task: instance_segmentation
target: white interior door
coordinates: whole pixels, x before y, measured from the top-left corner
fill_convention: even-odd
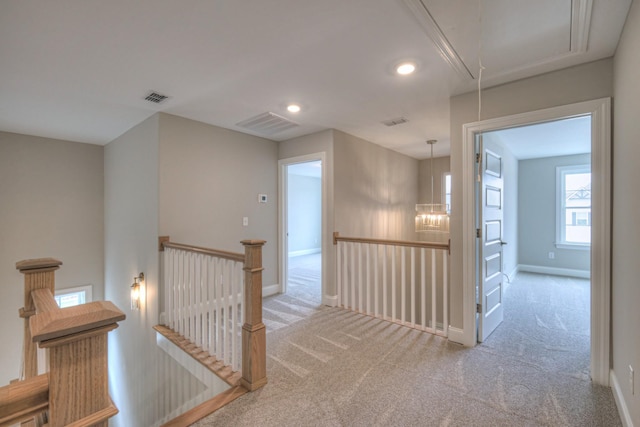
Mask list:
[[[503,227],[503,164],[501,155],[483,146],[480,135],[479,151],[483,154],[478,157],[479,161],[480,179],[479,188],[481,207],[478,212],[479,235],[478,242],[478,254],[477,279],[478,311],[479,315],[478,324],[478,341],[483,342],[503,320],[503,271],[502,246],[506,243],[502,241]]]

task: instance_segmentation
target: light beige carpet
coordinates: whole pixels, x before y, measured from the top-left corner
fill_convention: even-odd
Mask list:
[[[202,426],[615,426],[621,425],[610,389],[592,384],[588,379],[588,310],[586,327],[580,319],[588,307],[588,282],[578,283],[544,276],[521,274],[505,293],[508,310],[503,323],[485,343],[472,349],[462,347],[441,338],[376,319],[339,309],[320,306],[311,298],[309,289],[265,299],[265,323],[273,325],[267,335],[267,366],[269,383],[258,391],[245,395],[195,425]],[[565,292],[570,296],[560,301]]]

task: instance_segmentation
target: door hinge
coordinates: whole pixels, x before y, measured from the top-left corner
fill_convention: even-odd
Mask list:
[[[475,155],[475,159],[476,163],[479,163],[480,161],[480,153],[476,153]]]
[[[478,303],[476,305],[476,312],[480,314],[482,313],[482,305]]]
[[[476,230],[476,238],[481,238],[482,236],[481,229],[479,228],[477,229]]]

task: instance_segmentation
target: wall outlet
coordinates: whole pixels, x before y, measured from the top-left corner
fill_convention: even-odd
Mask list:
[[[629,381],[630,391],[633,396],[634,394],[634,371],[632,366],[630,364],[629,366]]]
[[[555,259],[555,252],[551,251],[549,252],[548,253],[548,258],[551,259]]]
[[[247,217],[243,217],[242,222],[243,226],[245,226],[245,227],[249,225],[249,218]]]

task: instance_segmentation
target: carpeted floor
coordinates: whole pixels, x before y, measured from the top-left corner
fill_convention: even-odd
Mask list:
[[[486,342],[471,349],[450,343],[445,339],[351,312],[319,305],[319,284],[316,298],[312,286],[290,286],[288,294],[265,299],[264,319],[267,326],[267,366],[269,383],[263,388],[242,397],[196,424],[202,426],[615,426],[621,425],[610,388],[592,385],[588,378],[589,356],[589,294],[587,281],[521,273],[505,293],[506,308],[505,320]]]

